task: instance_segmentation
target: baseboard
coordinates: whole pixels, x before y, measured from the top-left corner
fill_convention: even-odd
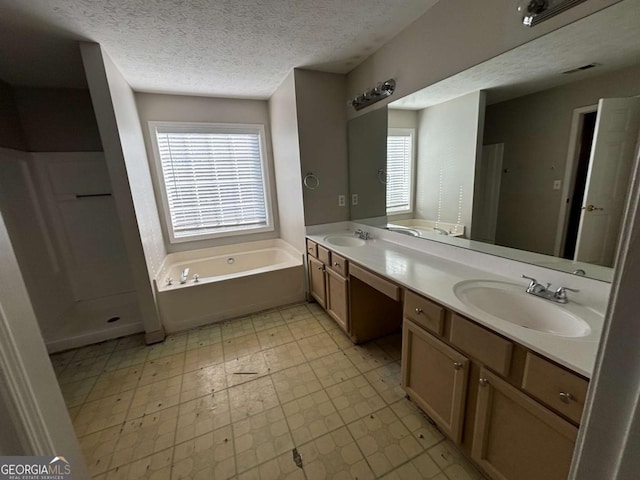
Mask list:
[[[84,333],[72,337],[54,340],[44,340],[49,354],[80,347],[137,333],[145,332],[142,323],[133,323]]]

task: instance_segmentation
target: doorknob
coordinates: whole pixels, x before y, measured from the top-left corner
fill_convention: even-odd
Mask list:
[[[601,211],[604,209],[601,207],[595,207],[594,205],[590,204],[586,206],[584,206],[582,208],[583,210],[587,210],[588,212],[597,211]]]

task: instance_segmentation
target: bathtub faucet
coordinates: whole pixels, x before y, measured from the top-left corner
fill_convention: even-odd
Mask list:
[[[182,272],[180,279],[180,284],[185,284],[187,281],[189,272],[189,268],[185,268]]]

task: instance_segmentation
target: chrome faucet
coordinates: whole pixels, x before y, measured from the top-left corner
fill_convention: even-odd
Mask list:
[[[187,281],[189,272],[189,268],[186,268],[182,271],[180,279],[180,284],[185,284]]]
[[[354,235],[361,239],[366,240],[372,239],[373,238],[369,232],[364,231],[360,229],[359,229],[354,232]]]
[[[567,304],[569,301],[566,291],[579,292],[579,290],[566,287],[560,287],[554,291],[551,288],[551,284],[547,283],[546,287],[538,282],[535,278],[529,277],[525,275],[521,277],[530,280],[530,282],[525,291],[527,293],[561,304]]]

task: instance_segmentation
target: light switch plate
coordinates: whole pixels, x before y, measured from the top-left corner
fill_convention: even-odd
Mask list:
[[[561,180],[555,180],[553,183],[553,190],[560,190],[561,186]]]
[[[356,205],[358,205],[358,194],[352,194],[351,197],[351,204],[355,206]]]
[[[340,207],[344,207],[346,204],[346,199],[345,195],[338,195],[338,204]]]

